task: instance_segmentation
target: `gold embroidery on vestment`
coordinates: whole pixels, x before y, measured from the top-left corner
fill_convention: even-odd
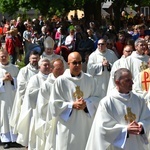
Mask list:
[[[131,123],[132,122],[136,119],[136,115],[132,113],[131,108],[129,106],[127,109],[127,113],[124,117],[126,121]]]
[[[140,68],[140,72],[148,68],[148,67],[147,63],[143,62],[142,61]]]
[[[81,99],[79,98],[83,97],[83,92],[81,91],[79,86],[76,86],[76,90],[73,94],[73,97],[75,97],[75,99]]]

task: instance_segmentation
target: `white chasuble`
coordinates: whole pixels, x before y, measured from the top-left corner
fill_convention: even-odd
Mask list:
[[[56,142],[54,148],[56,150],[84,150],[85,148],[93,120],[100,98],[93,95],[93,94],[95,90],[95,84],[94,79],[90,76],[81,72],[81,75],[78,77],[72,77],[69,69],[67,69],[64,74],[56,79],[53,85],[52,91],[50,99],[51,112],[54,118],[55,116],[57,120],[56,129],[56,135],[55,140]],[[86,101],[87,109],[89,111],[73,109],[73,102],[80,97],[84,97],[82,98]]]
[[[86,150],[122,150],[148,150],[148,136],[150,128],[149,124],[150,122],[150,111],[145,103],[145,101],[136,95],[131,92],[128,94],[119,94],[117,90],[113,90],[111,95],[107,96],[103,99],[101,101],[98,108],[91,130],[86,147]],[[130,122],[134,121],[133,120],[137,122],[142,124],[144,130],[144,134],[135,135],[129,134],[129,137],[127,134],[127,126]]]

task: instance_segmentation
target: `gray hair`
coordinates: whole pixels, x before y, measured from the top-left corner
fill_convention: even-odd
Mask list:
[[[144,43],[146,41],[144,39],[140,38],[139,38],[135,41],[134,45],[137,46],[138,46],[139,43]]]
[[[123,72],[124,73],[131,73],[130,70],[129,70],[126,68],[121,68],[117,70],[116,70],[114,74],[114,81],[120,81],[118,80],[122,79]]]
[[[43,58],[41,58],[38,63],[38,66],[41,66],[43,62],[49,62],[50,63],[49,59],[45,57]]]

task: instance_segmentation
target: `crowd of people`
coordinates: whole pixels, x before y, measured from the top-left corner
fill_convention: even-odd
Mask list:
[[[140,150],[149,150],[150,137],[149,133],[150,129],[150,73],[150,31],[144,23],[134,24],[131,29],[121,30],[117,33],[114,26],[110,23],[106,30],[99,28],[94,21],[85,24],[84,19],[79,20],[75,18],[69,21],[58,18],[49,19],[45,21],[41,15],[39,18],[23,22],[20,17],[10,23],[6,22],[4,27],[8,27],[3,34],[5,42],[5,47],[0,49],[0,134],[1,142],[4,143],[4,149],[10,148],[15,143],[20,144],[30,150],[122,150],[120,149],[129,150],[133,149]],[[25,66],[20,69],[16,65],[18,61],[24,60]]]

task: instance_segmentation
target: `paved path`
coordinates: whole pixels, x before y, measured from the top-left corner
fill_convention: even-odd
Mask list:
[[[14,146],[8,149],[9,150],[26,150],[26,148],[24,147],[16,147]],[[3,145],[0,141],[0,150],[4,150]]]

